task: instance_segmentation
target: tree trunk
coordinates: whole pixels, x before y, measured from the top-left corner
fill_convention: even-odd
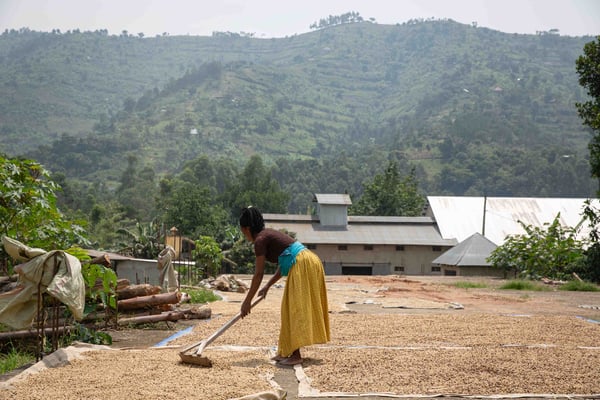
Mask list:
[[[117,298],[121,300],[134,298],[141,296],[149,296],[159,294],[162,290],[160,286],[156,286],[148,284],[141,284],[137,285],[130,285],[122,289],[117,289]]]
[[[179,302],[181,297],[180,292],[173,292],[169,293],[162,293],[149,296],[141,296],[123,300],[120,300],[117,302],[118,310],[122,311],[140,309],[153,307],[166,304],[175,304]]]
[[[209,319],[212,313],[210,307],[202,307],[200,308],[196,308],[185,310],[170,312],[164,312],[160,314],[150,315],[145,315],[126,318],[120,318],[118,321],[118,325],[140,324],[164,321],[176,321],[182,319]]]

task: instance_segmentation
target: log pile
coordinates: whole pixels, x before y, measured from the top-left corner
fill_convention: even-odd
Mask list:
[[[87,314],[80,323],[87,326],[96,326],[100,323],[117,326],[128,326],[162,322],[176,321],[184,319],[211,319],[211,309],[208,305],[190,306],[183,305],[189,297],[185,292],[176,291],[163,293],[161,286],[146,284],[132,284],[126,279],[118,279],[116,288],[117,306],[117,313],[110,309],[106,309],[99,305],[97,310]],[[248,288],[247,284],[231,275],[222,275],[214,279],[203,281],[204,288],[228,292],[244,293]],[[11,339],[38,336],[35,327],[28,330],[4,332],[0,334],[0,342]],[[17,283],[17,275],[0,278],[0,292],[12,289]],[[57,322],[60,331],[67,331],[75,329],[71,319],[65,319],[61,317]],[[94,291],[102,291],[102,281],[98,280],[94,286]],[[52,329],[45,323],[46,329]]]
[[[177,321],[181,319],[207,319],[211,317],[211,310],[208,306],[192,307],[185,308],[181,306],[182,300],[185,294],[179,291],[163,293],[161,287],[148,284],[140,284],[136,285],[129,285],[117,290],[117,308],[119,312],[118,325],[131,325],[160,322],[161,321]]]

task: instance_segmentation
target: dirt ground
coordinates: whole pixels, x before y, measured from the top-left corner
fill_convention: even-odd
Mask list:
[[[266,300],[259,304],[248,317],[235,324],[202,353],[213,362],[213,368],[202,368],[181,363],[178,353],[182,346],[199,341],[208,336],[238,312],[243,294],[223,293],[223,300],[211,304],[214,316],[209,320],[157,324],[153,330],[123,330],[108,332],[114,337],[111,350],[89,351],[77,357],[66,356],[62,367],[45,369],[35,374],[25,373],[5,380],[0,387],[0,399],[178,399],[185,398],[230,399],[267,391],[287,394],[287,398],[330,399],[357,397],[363,399],[459,397],[492,398],[600,398],[600,292],[532,291],[510,291],[497,289],[504,281],[493,279],[455,277],[353,276],[327,276],[331,331],[331,342],[303,349],[304,364],[293,368],[277,368],[270,360],[277,343],[279,308],[284,282],[273,287]],[[485,288],[458,288],[453,283],[468,281],[487,284]],[[191,326],[193,332],[177,337],[179,333]]]

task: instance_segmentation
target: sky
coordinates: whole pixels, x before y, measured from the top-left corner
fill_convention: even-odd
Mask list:
[[[479,27],[484,27],[508,33],[534,34],[539,31],[557,29],[561,35],[571,36],[600,35],[600,0],[0,0],[0,33],[12,29],[28,28],[32,30],[48,32],[58,28],[62,32],[75,29],[87,32],[106,28],[109,34],[120,34],[124,31],[134,35],[142,32],[145,36],[168,35],[192,35],[209,36],[215,31],[226,32],[251,33],[258,38],[282,37],[309,32],[311,24],[330,15],[340,15],[350,11],[358,12],[364,19],[374,18],[378,24],[395,24],[418,18],[450,19],[466,24],[476,22]]]

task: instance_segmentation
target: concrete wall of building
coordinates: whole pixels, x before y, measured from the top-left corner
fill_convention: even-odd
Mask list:
[[[320,224],[323,226],[346,226],[348,222],[347,211],[347,205],[324,205],[320,204],[319,207],[319,212]]]
[[[345,250],[337,245],[318,245],[310,247],[321,259],[324,263],[326,274],[333,275],[351,274],[353,268],[358,274],[362,274],[371,266],[371,275],[387,275],[391,274],[414,275],[439,275],[440,272],[432,271],[432,261],[449,248],[435,249],[431,246],[404,246],[400,247],[387,245],[375,245],[371,247],[366,247],[362,245],[346,245]]]
[[[116,272],[119,279],[128,279],[131,284],[142,284],[146,283],[154,285],[159,285],[160,271],[157,267],[157,260],[132,259],[120,260],[116,262]]]
[[[469,277],[480,276],[491,277],[504,278],[504,274],[503,270],[495,268],[482,266],[465,267],[449,266],[443,265],[445,266],[441,266],[441,274],[445,276],[462,276]]]

